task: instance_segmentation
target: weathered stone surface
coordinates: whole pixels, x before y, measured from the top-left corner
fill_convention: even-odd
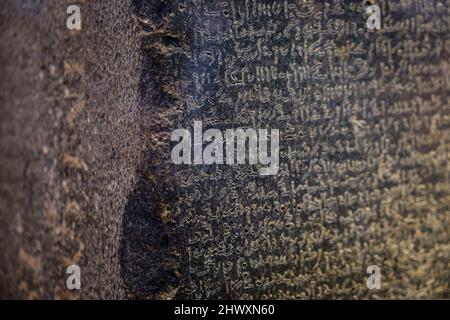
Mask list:
[[[140,161],[143,149],[140,132],[140,116],[138,106],[140,63],[138,38],[134,29],[135,23],[129,1],[87,1],[82,3],[82,30],[77,32],[66,29],[67,7],[72,1],[2,1],[0,5],[0,129],[0,220],[0,297],[6,298],[120,298],[124,296],[119,270],[118,253],[122,216],[128,192],[132,189],[137,165]],[[66,267],[72,264],[80,265],[82,275],[82,291],[73,293],[66,289]]]
[[[382,9],[382,30],[367,31],[364,1],[210,1],[83,1],[82,6],[83,28],[77,33],[65,29],[66,1],[3,1],[0,5],[0,183],[0,298],[137,298],[141,299],[232,298],[449,298],[450,241],[449,120],[449,10],[447,1],[398,2],[376,1]],[[170,135],[175,128],[190,128],[195,120],[203,121],[204,128],[280,128],[280,170],[276,176],[260,177],[257,166],[192,166],[172,164]],[[65,268],[72,263],[82,267],[82,290],[67,291]],[[382,275],[382,290],[366,289],[366,266],[378,264]]]

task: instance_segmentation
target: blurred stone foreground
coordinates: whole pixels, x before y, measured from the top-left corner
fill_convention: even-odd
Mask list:
[[[159,133],[172,127],[173,122],[162,128],[171,112],[158,109],[154,118],[151,108],[162,100],[177,99],[177,88],[165,89],[162,95],[144,93],[143,87],[152,89],[153,76],[171,85],[169,76],[156,70],[162,63],[155,48],[142,48],[140,33],[141,28],[135,10],[139,9],[145,18],[165,20],[138,4],[146,1],[117,0],[99,1],[79,1],[83,6],[81,31],[70,31],[66,28],[67,8],[73,1],[2,0],[0,4],[0,298],[41,299],[105,299],[150,298],[164,299],[194,297],[188,281],[192,277],[183,246],[188,244],[182,232],[173,234],[172,219],[168,214],[177,195],[171,175],[171,167],[160,163],[154,150],[161,150]],[[270,293],[275,297],[308,298],[449,298],[450,264],[449,206],[450,200],[448,187],[437,197],[439,204],[430,200],[430,205],[441,208],[436,216],[428,213],[403,220],[395,217],[374,222],[365,235],[358,235],[370,244],[369,249],[364,244],[340,241],[323,245],[324,256],[330,257],[331,270],[343,270],[349,277],[339,277],[331,271],[326,271],[316,251],[301,252],[306,262],[311,260],[313,267],[300,277],[305,285],[301,292]],[[372,262],[381,265],[387,289],[373,294],[366,289],[365,267]],[[66,289],[66,267],[77,264],[81,269],[82,290],[72,291]],[[230,293],[228,288],[214,296],[202,291],[197,292],[199,298],[217,297],[234,298],[247,297],[244,292]],[[313,236],[326,234],[326,225],[316,229],[304,229]],[[160,7],[154,6],[164,15],[171,2],[158,1]],[[448,171],[448,162],[439,167],[438,175]],[[165,38],[166,44],[178,39],[171,35]],[[143,54],[155,59],[154,63],[142,59]],[[254,290],[254,297],[263,297],[264,292]],[[284,255],[288,248],[276,248]],[[352,231],[344,230],[343,234],[352,236]],[[205,283],[201,275],[197,275],[200,283]],[[228,259],[239,261],[240,257],[234,256]],[[278,272],[276,266],[267,273]],[[220,286],[222,282],[210,281]]]
[[[0,298],[46,299],[61,298],[124,298],[124,293],[119,274],[118,252],[123,210],[127,195],[133,186],[136,168],[141,158],[143,145],[140,139],[140,119],[137,108],[140,73],[139,48],[129,1],[82,1],[82,30],[78,32],[66,29],[67,9],[72,1],[57,1],[11,0],[0,3],[0,132]],[[66,267],[73,264],[80,265],[82,272],[82,291],[72,292],[66,289]]]

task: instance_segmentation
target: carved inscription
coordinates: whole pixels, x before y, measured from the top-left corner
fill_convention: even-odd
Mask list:
[[[264,1],[244,0],[214,1],[179,1],[169,16],[179,28],[179,43],[172,45],[165,39],[171,61],[182,61],[173,70],[179,95],[168,89],[180,104],[177,115],[171,117],[170,130],[187,126],[194,121],[203,121],[203,128],[275,128],[280,130],[280,161],[278,175],[261,177],[256,166],[177,166],[171,172],[177,184],[177,190],[167,209],[172,222],[172,234],[185,240],[180,251],[180,285],[176,296],[182,298],[254,298],[413,297],[448,297],[449,225],[450,68],[449,7],[447,1],[376,1],[381,11],[381,29],[367,30],[366,1]],[[366,267],[377,264],[383,273],[383,288],[371,293],[365,285]]]

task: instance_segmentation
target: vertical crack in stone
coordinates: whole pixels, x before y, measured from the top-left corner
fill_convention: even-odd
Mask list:
[[[123,218],[123,233],[120,258],[121,275],[127,288],[129,297],[139,299],[171,299],[175,296],[179,282],[179,249],[181,241],[174,232],[174,223],[171,213],[171,201],[176,195],[175,181],[171,181],[170,140],[170,129],[180,113],[179,90],[176,85],[180,79],[176,64],[182,63],[179,56],[183,54],[182,45],[182,33],[171,27],[171,3],[167,1],[144,1],[134,0],[134,4],[139,32],[142,38],[141,49],[143,70],[142,71],[140,93],[141,97],[140,108],[143,134],[147,152],[144,157],[144,161],[137,173],[135,190],[129,195]]]

